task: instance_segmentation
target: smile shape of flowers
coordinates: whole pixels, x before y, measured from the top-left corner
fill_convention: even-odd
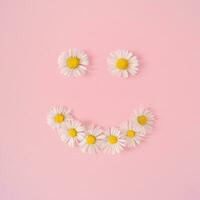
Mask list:
[[[55,107],[51,108],[48,114],[47,119],[47,123],[53,128],[57,131],[62,141],[73,147],[78,145],[82,151],[92,154],[96,153],[102,150],[106,153],[115,154],[122,152],[126,146],[129,148],[135,147],[137,145],[142,141],[148,132],[151,127],[152,129],[155,119],[152,113],[149,109],[143,108],[136,110],[129,120],[121,124],[120,128],[110,128],[106,131],[103,131],[99,128],[93,125],[86,129],[82,126],[80,122],[72,118],[70,110],[64,107],[58,106],[60,107]]]
[[[133,76],[137,73],[139,64],[137,58],[132,53],[127,50],[116,50],[118,51],[111,52],[109,57],[108,58],[107,62],[109,69],[111,72],[113,74],[120,77],[127,78],[128,78],[129,75]]]
[[[111,128],[106,131],[105,132],[105,136],[104,140],[102,144],[102,146],[104,153],[116,154],[121,152],[124,148],[125,144],[125,140],[123,135],[119,129],[115,128]]]
[[[61,128],[61,127],[65,122],[67,119],[71,118],[70,112],[72,112],[67,108],[63,107],[59,106],[60,107],[54,107],[49,110],[49,113],[47,117],[47,122],[53,129],[57,129]]]
[[[61,73],[68,77],[78,77],[84,75],[87,69],[87,67],[86,67],[89,63],[87,54],[82,50],[74,49],[69,49],[68,51],[64,52],[62,52],[58,58],[58,63],[60,70]]]
[[[79,145],[80,145],[82,151],[85,152],[89,153],[90,154],[94,154],[100,151],[100,148],[103,137],[101,128],[95,127],[93,124],[90,128],[85,131],[85,135],[83,139],[82,140]]]
[[[126,121],[128,122],[124,122],[120,127],[120,129],[124,135],[124,136],[126,140],[126,145],[128,148],[132,148],[136,146],[136,144],[140,144],[141,141],[145,135],[145,134],[138,130],[137,129],[131,121]]]
[[[79,121],[73,120],[74,119],[70,119],[66,121],[58,131],[58,134],[63,142],[67,143],[69,146],[74,147],[76,145],[83,139],[84,135],[84,128]]]
[[[152,128],[155,118],[154,120],[154,116],[150,110],[143,108],[140,109],[135,111],[131,119],[138,129],[139,130],[143,132],[143,133],[147,133],[145,132]]]

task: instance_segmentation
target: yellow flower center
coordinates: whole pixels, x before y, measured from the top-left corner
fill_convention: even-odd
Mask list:
[[[127,137],[132,138],[136,135],[136,132],[133,130],[128,130],[126,133]]]
[[[88,135],[86,139],[86,143],[90,145],[94,144],[96,141],[96,137],[92,135]]]
[[[62,123],[63,122],[65,118],[63,114],[56,114],[54,117],[54,121],[57,123]]]
[[[77,130],[73,128],[69,129],[68,129],[67,133],[69,137],[76,137],[77,135]]]
[[[137,119],[138,123],[143,126],[147,124],[147,120],[148,120],[146,116],[142,115],[140,116],[138,116]]]
[[[116,136],[112,135],[108,136],[108,143],[113,144],[117,143],[118,140]]]
[[[78,67],[80,62],[80,59],[76,57],[69,57],[68,59],[67,57],[66,63],[67,67],[71,68],[69,69],[74,69]]]
[[[123,58],[121,58],[117,60],[116,63],[116,68],[122,70],[126,70],[127,69],[129,64],[127,59]]]

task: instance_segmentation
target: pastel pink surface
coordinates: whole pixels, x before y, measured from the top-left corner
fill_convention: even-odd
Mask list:
[[[0,200],[71,199],[75,200],[84,199],[92,200],[109,199],[119,200],[123,199],[186,200],[195,200],[200,199],[200,162],[199,158],[200,144],[200,103],[199,84],[200,46],[199,42],[200,28],[199,0],[167,0],[163,1],[125,0],[96,1],[92,0],[79,1],[59,0],[55,1],[45,0],[2,0],[0,8],[1,38],[0,58],[1,120],[0,147]],[[56,135],[46,123],[46,117],[48,110],[52,105],[65,105],[73,109],[76,117],[82,121],[93,122],[104,127],[117,125],[122,121],[126,120],[132,111],[140,106],[146,106],[152,108],[158,119],[155,128],[145,142],[132,151],[125,152],[117,156],[110,156],[102,154],[91,156],[80,153],[79,149],[68,148]],[[81,48],[88,52],[91,62],[87,76],[78,79],[70,80],[60,74],[57,65],[57,58],[60,52],[71,47]],[[134,78],[124,80],[111,76],[106,67],[106,59],[109,53],[117,48],[123,48],[131,50],[137,55],[141,63],[140,73]]]

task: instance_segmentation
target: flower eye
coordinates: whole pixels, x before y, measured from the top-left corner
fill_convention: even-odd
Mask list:
[[[124,78],[128,78],[129,74],[131,76],[135,76],[138,70],[139,65],[136,56],[134,56],[132,52],[130,52],[127,50],[116,50],[118,51],[111,52],[109,57],[108,58],[107,62],[109,70],[111,71],[111,73],[117,76]]]
[[[89,63],[88,57],[86,53],[82,50],[74,49],[68,49],[70,50],[61,53],[58,58],[58,62],[59,68],[61,73],[68,77],[73,78],[71,77],[75,78],[84,75],[87,70],[87,67]]]

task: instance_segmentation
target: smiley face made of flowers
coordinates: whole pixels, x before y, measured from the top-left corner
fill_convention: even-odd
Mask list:
[[[146,108],[140,108],[134,111],[130,116],[128,120],[115,127],[111,127],[105,130],[99,127],[92,124],[88,126],[86,126],[72,116],[71,110],[63,106],[59,106],[50,108],[47,118],[47,122],[56,132],[62,141],[71,147],[78,147],[82,150],[80,151],[91,154],[97,153],[101,151],[114,155],[120,153],[126,149],[134,148],[141,143],[153,127],[155,119],[153,114],[150,109]],[[70,50],[61,54],[58,59],[58,63],[60,72],[66,76],[75,78],[85,74],[87,70],[87,66],[89,63],[87,54],[83,50],[71,49]],[[111,53],[107,61],[108,67],[112,74],[126,79],[129,75],[134,77],[138,70],[139,65],[137,58],[130,52],[126,50],[118,50]]]

